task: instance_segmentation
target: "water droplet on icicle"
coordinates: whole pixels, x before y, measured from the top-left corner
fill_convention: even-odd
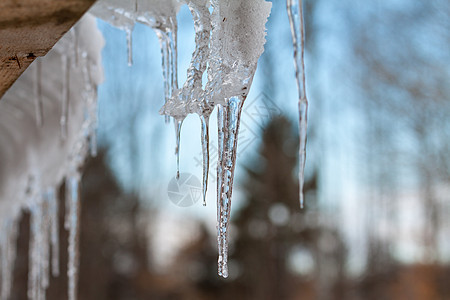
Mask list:
[[[299,189],[300,205],[303,209],[304,201],[303,187],[304,185],[304,173],[306,156],[307,126],[307,115],[308,103],[306,93],[304,55],[304,24],[303,17],[302,0],[287,0],[287,8],[294,48],[294,60],[296,77],[299,96],[299,133],[300,137],[299,154]]]

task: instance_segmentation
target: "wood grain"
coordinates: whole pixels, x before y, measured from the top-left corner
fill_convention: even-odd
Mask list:
[[[96,0],[0,0],[0,98],[33,61],[37,57],[45,55],[54,45],[81,17]]]

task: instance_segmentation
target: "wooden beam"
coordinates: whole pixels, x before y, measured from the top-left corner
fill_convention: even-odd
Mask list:
[[[54,45],[81,17],[96,0],[0,0],[0,98],[33,61],[37,57],[45,55]]]

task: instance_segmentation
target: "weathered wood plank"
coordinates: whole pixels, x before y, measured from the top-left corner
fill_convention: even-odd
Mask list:
[[[13,83],[34,60],[37,57],[45,55],[54,45],[81,17],[96,0],[0,0],[0,98]]]

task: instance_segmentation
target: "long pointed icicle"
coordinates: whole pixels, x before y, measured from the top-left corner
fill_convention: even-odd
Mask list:
[[[78,66],[79,60],[79,34],[77,28],[78,27],[72,27],[72,29],[70,31],[72,35],[73,45],[73,55],[72,66],[74,67]]]
[[[205,97],[202,87],[202,77],[207,67],[207,63],[209,55],[209,46],[211,26],[210,15],[206,1],[203,3],[191,1],[188,4],[194,23],[196,48],[192,56],[191,62],[187,72],[187,79],[183,87],[183,94],[188,93],[189,100],[195,100],[200,102],[202,109],[200,114],[201,126],[202,155],[203,159],[202,168],[203,184],[203,206],[206,206],[206,198],[209,170],[209,117],[211,113],[211,108],[209,107],[207,97]]]
[[[180,162],[180,137],[181,133],[182,121],[180,121],[176,120],[175,126],[176,142],[176,146],[175,150],[177,169],[176,178],[179,179],[180,175],[180,166],[179,168]]]
[[[29,261],[28,284],[28,298],[31,300],[38,299],[42,299],[43,293],[45,296],[45,291],[43,291],[42,284],[42,262],[41,251],[43,250],[40,246],[42,243],[43,231],[42,233],[43,221],[43,215],[41,203],[40,195],[38,195],[38,199],[33,200],[35,201],[30,208],[30,231],[29,254]]]
[[[1,228],[2,230],[2,234],[0,238],[0,246],[1,268],[1,293],[0,295],[1,299],[8,299],[11,293],[12,282],[12,278],[14,267],[15,260],[16,256],[16,242],[18,230],[17,225],[17,221],[5,220]]]
[[[169,63],[167,67],[169,74],[169,100],[173,95],[175,90],[178,90],[178,80],[177,61],[178,57],[177,48],[177,26],[176,19],[174,20],[170,16],[170,24],[172,25],[172,29],[167,34],[167,43],[166,45],[168,48]],[[176,149],[177,171],[176,177],[178,180],[180,174],[179,170],[180,150],[180,136],[183,120],[174,120],[175,124],[176,144]]]
[[[60,122],[61,128],[61,136],[64,141],[67,136],[67,129],[68,115],[70,96],[70,58],[66,55],[62,55],[62,71],[63,75],[62,94],[62,105]]]
[[[170,61],[169,67],[171,76],[170,79],[170,97],[172,97],[174,91],[178,89],[178,59],[177,36],[177,22],[176,17],[174,18],[170,17],[171,30],[168,33],[168,41],[169,39],[168,45],[169,49]]]
[[[66,210],[68,207],[68,214],[66,211],[66,218],[65,223],[67,226],[69,231],[68,260],[67,277],[68,275],[68,300],[77,300],[77,287],[78,277],[79,255],[78,250],[79,230],[78,231],[79,223],[79,180],[80,182],[79,173],[68,178],[66,185],[67,185],[68,192],[66,195]]]
[[[33,83],[34,85],[34,95],[35,107],[36,123],[38,126],[42,126],[43,122],[42,92],[41,71],[42,68],[41,61],[38,57],[35,62],[36,66],[35,71],[35,79]]]
[[[222,145],[219,144],[220,169],[218,164],[218,177],[222,177],[219,188],[220,194],[218,206],[219,211],[218,214],[218,246],[219,250],[218,267],[218,274],[224,278],[228,277],[228,230],[230,218],[232,193],[235,167],[236,163],[237,145],[241,111],[244,99],[240,97],[233,97],[227,100],[227,105],[223,112],[217,117],[222,119],[219,123],[219,136],[221,136],[219,143],[222,142]]]
[[[49,243],[50,237],[50,227],[49,208],[47,199],[46,199],[40,203],[41,209],[41,219],[42,217],[41,224],[40,232],[41,237],[40,242],[40,262],[41,284],[41,288],[43,297],[45,298],[45,291],[49,285],[50,281],[49,279],[50,253],[50,247]]]
[[[173,96],[175,91],[178,90],[178,68],[177,29],[177,22],[176,17],[168,17],[165,23],[170,24],[167,28],[154,28],[160,43],[162,60],[162,65],[164,82],[165,102],[166,104]],[[175,120],[176,147],[175,151],[177,162],[177,178],[179,178],[179,146],[180,141],[179,134],[181,130],[182,120]],[[167,116],[165,118],[166,123],[168,123],[171,117]]]
[[[168,29],[164,29],[154,28],[160,43],[162,64],[163,76],[164,84],[165,104],[173,96],[173,92],[178,89],[177,56],[177,35],[176,33],[177,29],[177,25],[176,20],[169,18],[168,23],[169,21],[172,27]],[[166,123],[168,123],[171,117],[166,116]]]
[[[202,186],[203,192],[203,206],[206,206],[206,197],[208,181],[209,169],[209,116],[200,115],[201,125],[201,138],[202,146],[203,168],[203,172],[202,176],[203,180]]]
[[[57,199],[55,188],[49,188],[47,191],[47,195],[48,207],[50,223],[50,240],[52,253],[51,254],[52,258],[51,262],[52,268],[52,276],[59,276],[59,217],[58,219],[59,206],[58,197]]]
[[[160,45],[161,53],[161,61],[163,76],[164,94],[165,98],[165,102],[166,104],[169,99],[169,79],[168,81],[169,76],[169,72],[170,72],[167,67],[169,63],[169,57],[167,43],[167,39],[162,30],[156,30],[156,33],[158,37]],[[170,116],[165,116],[165,120],[167,124],[170,120]]]
[[[218,149],[217,172],[217,188],[216,192],[217,196],[217,231],[218,257],[218,274],[222,277],[223,269],[223,258],[222,253],[223,245],[221,221],[222,205],[222,191],[223,161],[224,137],[224,109],[222,105],[218,105],[217,117],[218,123]]]
[[[299,133],[300,137],[299,154],[299,196],[301,209],[304,205],[304,196],[303,192],[304,182],[304,173],[306,157],[307,125],[307,115],[308,103],[306,95],[306,86],[304,58],[304,24],[303,17],[302,0],[287,0],[287,9],[292,35],[294,50],[294,58],[296,78],[299,95],[299,100],[298,104],[299,108]]]
[[[93,158],[97,156],[97,135],[96,135],[98,116],[97,89],[93,81],[92,74],[89,62],[84,58],[82,65],[83,65],[82,70],[84,79],[85,97],[85,103],[86,117],[85,124],[87,133],[86,134],[89,139],[89,146],[90,154]],[[87,55],[85,52],[83,56]]]
[[[131,67],[133,65],[133,61],[132,46],[132,28],[128,28],[124,31],[126,32],[127,46],[128,63],[129,64],[127,65]]]

